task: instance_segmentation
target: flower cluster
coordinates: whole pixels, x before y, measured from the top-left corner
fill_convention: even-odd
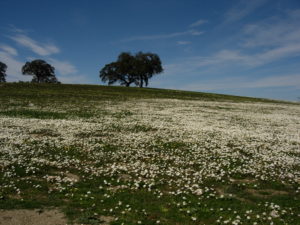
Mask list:
[[[164,195],[183,196],[188,193],[197,196],[200,200],[204,198],[213,198],[217,199],[230,197],[235,198],[234,194],[223,193],[216,186],[208,184],[208,180],[216,183],[240,186],[248,185],[254,190],[260,182],[278,182],[284,185],[297,186],[295,191],[299,192],[300,178],[300,110],[299,106],[258,103],[243,103],[188,101],[163,99],[156,100],[149,99],[123,102],[117,105],[106,105],[105,110],[111,113],[101,114],[99,108],[99,115],[91,118],[47,119],[21,118],[0,116],[0,162],[1,180],[0,191],[4,192],[8,189],[18,190],[18,194],[22,193],[14,178],[32,178],[42,174],[39,178],[48,183],[51,191],[67,192],[81,179],[106,178],[101,187],[113,193],[124,190],[135,190],[144,189],[155,194],[159,199]],[[242,220],[272,221],[288,212],[279,206],[266,202],[269,211],[261,215],[255,215],[251,212],[245,213],[244,217],[236,213],[232,219],[219,218],[217,222],[222,223],[240,224]],[[185,208],[189,203],[185,201],[175,204],[180,208]],[[68,170],[76,171],[77,177],[70,177]],[[197,221],[197,216],[190,212],[192,221]],[[91,193],[85,193],[88,198]],[[61,174],[56,173],[63,170]],[[130,209],[126,208],[124,213]]]

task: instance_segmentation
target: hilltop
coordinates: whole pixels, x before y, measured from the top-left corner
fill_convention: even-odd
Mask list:
[[[135,98],[164,98],[177,99],[190,100],[213,101],[249,102],[289,103],[291,102],[261,98],[238,96],[219,94],[199,92],[166,89],[148,88],[127,87],[115,86],[90,85],[74,84],[44,84],[22,83],[5,83],[1,84],[0,93],[1,98],[4,99],[8,97],[25,98],[23,99],[29,98],[33,99],[37,98],[41,98],[44,96],[47,98],[55,98],[59,96],[59,99],[63,101],[66,98],[87,100],[88,101],[92,99],[105,100],[123,100]]]

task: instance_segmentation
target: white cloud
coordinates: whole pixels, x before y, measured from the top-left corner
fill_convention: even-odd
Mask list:
[[[196,36],[202,35],[204,32],[195,30],[190,30],[186,32],[186,34]]]
[[[260,79],[255,81],[249,82],[247,82],[249,83],[244,85],[247,87],[253,88],[272,87],[292,87],[299,88],[300,90],[300,74],[291,74],[293,75],[274,76],[263,78]]]
[[[9,25],[9,30],[14,33],[17,33],[24,34],[30,31],[28,30],[21,29],[17,27],[12,24]]]
[[[58,73],[56,75],[57,79],[61,82],[63,83],[74,84],[90,84],[92,83],[88,78],[87,76],[79,74],[77,68],[71,63],[67,61],[63,61],[52,58],[48,58],[47,60],[51,65],[55,67],[55,69]]]
[[[205,33],[200,31],[194,30],[189,30],[182,32],[178,32],[166,34],[153,35],[137,36],[129,38],[122,40],[124,42],[136,41],[141,40],[148,40],[165,39],[172,38],[182,36],[186,36],[190,35],[193,36],[197,36],[202,34]]]
[[[84,75],[65,76],[60,76],[58,75],[57,77],[60,82],[70,84],[93,84],[93,82],[92,82]]]
[[[200,91],[207,91],[226,90],[230,90],[246,88],[263,88],[290,87],[300,89],[300,74],[294,74],[290,75],[283,75],[271,76],[254,80],[250,80],[246,77],[230,77],[216,80],[212,80],[204,82],[198,83],[189,84],[181,87],[181,89],[187,90]]]
[[[281,46],[264,52],[256,55],[252,56],[252,61],[255,62],[255,65],[260,65],[275,61],[286,58],[288,58],[300,55],[300,43],[298,44],[292,44],[284,46]]]
[[[231,23],[236,22],[244,18],[249,15],[258,8],[264,5],[268,0],[240,0],[240,2],[233,7],[228,11],[227,11],[225,15],[225,19],[224,23]]]
[[[0,45],[0,49],[4,50],[5,52],[11,55],[15,55],[14,56],[18,55],[18,53],[16,49],[10,46],[6,45]]]
[[[35,53],[41,56],[45,56],[53,54],[61,52],[60,51],[60,49],[56,46],[52,44],[44,44],[38,43],[38,42],[23,34],[17,34],[17,35],[10,37],[10,38],[19,44],[29,49]]]
[[[190,57],[186,58],[182,58],[179,62],[165,65],[165,74],[177,74],[196,73],[201,69],[210,68],[221,71],[225,68],[231,68],[231,70],[235,70],[238,68],[253,68],[261,66],[284,59],[291,58],[291,57],[300,56],[300,43],[298,44],[294,44],[283,46],[276,47],[263,51],[255,53],[244,53],[240,50],[233,50],[225,49],[221,50],[210,56],[203,57],[201,56]]]
[[[249,56],[241,54],[239,51],[230,50],[226,50],[226,49],[218,52],[214,55],[205,61],[208,62],[203,64],[218,64],[232,62],[239,62],[246,63],[250,61],[248,60],[251,60]]]
[[[233,66],[237,66],[256,67],[264,65],[269,63],[296,56],[300,56],[300,44],[292,45],[282,46],[274,48],[260,52],[252,54],[247,54],[237,50],[222,50],[218,52],[210,57],[203,58],[199,58],[197,64],[199,66],[207,66],[211,65],[215,66],[217,65],[224,64]]]
[[[64,76],[72,74],[76,74],[78,71],[75,66],[71,63],[67,61],[58,60],[53,58],[47,58],[44,60],[55,68],[55,73],[59,72],[59,75]],[[31,57],[26,57],[27,61],[32,61],[36,59],[37,58]]]
[[[291,11],[286,13],[286,18],[270,18],[257,23],[253,24],[246,25],[243,31],[243,40],[242,47],[250,47],[248,48],[267,46],[276,46],[289,45],[294,43],[300,43],[300,10]]]
[[[203,24],[207,23],[207,21],[205,20],[199,20],[189,25],[189,27],[194,28],[192,27],[197,27]]]
[[[55,67],[59,74],[56,74],[56,76],[60,82],[65,83],[76,83],[78,84],[83,83],[85,84],[92,83],[88,78],[87,76],[77,74],[77,70],[71,63],[67,62],[59,61],[55,59],[51,58],[46,60],[50,64]],[[11,82],[20,81],[28,81],[32,80],[32,76],[28,76],[22,75],[21,70],[22,66],[23,68],[24,63],[18,60],[12,55],[6,52],[2,51],[0,51],[0,61],[6,64],[7,66],[7,72],[6,70],[7,78],[6,76],[7,81]],[[72,76],[68,76],[71,75],[72,73]]]
[[[268,18],[255,23],[254,24],[246,25],[236,37],[239,39],[235,40],[238,44],[230,49],[222,49],[214,53],[208,55],[191,57],[178,59],[178,62],[165,65],[165,74],[199,74],[200,70],[202,74],[205,71],[213,71],[218,74],[225,69],[228,71],[237,71],[241,69],[251,69],[271,63],[276,62],[280,62],[280,60],[287,59],[300,56],[300,10],[291,10],[280,16]],[[244,5],[248,10],[244,12],[243,16],[246,16],[258,7],[265,3],[265,1],[258,1],[256,0],[247,2],[241,1],[232,12]],[[242,15],[236,16],[235,19],[242,18]],[[177,44],[186,44],[183,42],[177,42]]]
[[[65,61],[58,60],[51,58],[48,59],[48,60],[51,65],[54,66],[57,71],[62,75],[67,75],[77,73],[77,71],[76,67],[69,62]]]
[[[21,62],[14,58],[14,56],[6,52],[2,51],[0,51],[0,61],[1,61],[7,65],[7,69],[6,73],[7,75],[6,80],[10,82],[14,81],[18,81],[21,80],[26,81],[31,80],[31,77],[22,75],[21,71],[21,67],[25,64]]]
[[[15,35],[9,37],[17,43],[29,49],[33,52],[41,56],[50,64],[55,67],[56,73],[58,80],[64,83],[91,83],[87,76],[78,74],[77,68],[71,63],[67,61],[59,60],[48,56],[60,52],[59,48],[52,44],[43,44],[27,36],[25,31],[12,26],[11,31],[15,33]],[[7,71],[7,81],[20,81],[18,80],[26,81],[30,81],[32,78],[32,76],[25,76],[21,74],[21,69],[24,63],[19,61],[16,57],[18,53],[16,49],[3,43],[0,47],[0,61],[4,62],[8,66]],[[37,58],[35,57],[25,57],[26,60],[31,61]]]
[[[165,74],[171,75],[174,74],[186,74],[197,73],[201,69],[213,67],[212,68],[216,69],[217,68],[221,70],[222,66],[228,67],[232,66],[236,67],[240,64],[245,66],[245,64],[249,66],[250,62],[254,64],[253,60],[257,59],[242,54],[238,51],[226,50],[226,49],[218,52],[210,56],[205,57],[199,56],[183,58],[178,62],[165,65]]]
[[[177,41],[177,45],[187,45],[191,43],[190,41]]]
[[[247,60],[249,65],[256,66],[263,65],[272,62],[291,57],[300,56],[300,10],[292,10],[294,11],[289,11],[284,15],[280,17],[272,17],[261,21],[254,24],[246,25],[243,31],[242,36],[242,44],[240,45],[241,51],[246,52],[250,49],[252,53],[247,55]]]

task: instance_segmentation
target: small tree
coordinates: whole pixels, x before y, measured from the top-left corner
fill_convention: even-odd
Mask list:
[[[137,78],[138,83],[139,87],[143,87],[144,82],[146,87],[147,85],[148,87],[148,82],[150,78],[154,75],[163,72],[163,67],[162,69],[161,61],[158,55],[151,53],[144,53],[140,52],[136,54],[135,59],[135,75]]]
[[[122,52],[118,57],[117,63],[120,74],[122,74],[121,85],[125,85],[127,87],[131,85],[131,84],[135,82],[136,78],[135,78],[133,73],[134,69],[134,63],[135,59],[133,55],[130,54],[132,53],[126,52]]]
[[[131,83],[129,79],[124,75],[121,72],[120,74],[119,64],[116,62],[112,62],[114,63],[107,64],[101,69],[100,73],[100,77],[103,82],[108,82],[109,85],[111,85],[117,82],[120,82],[121,84],[122,85],[129,86]]]
[[[120,82],[120,84],[125,86],[127,87],[131,85],[135,80],[133,76],[131,75],[132,73],[133,56],[129,53],[121,53],[119,56],[117,61],[109,64],[106,64],[100,71],[100,77],[103,82],[108,82],[109,85],[116,83],[116,82]]]
[[[26,63],[22,68],[22,74],[25,75],[33,75],[33,77],[32,82],[37,83],[59,83],[56,77],[54,72],[55,68],[46,62],[46,61],[38,59],[39,60],[34,60],[31,62],[26,62]]]
[[[6,82],[6,75],[7,65],[4,63],[0,62],[0,84],[2,82]]]
[[[107,64],[100,70],[100,77],[103,82],[108,82],[109,85],[113,84],[119,81],[121,85],[130,86],[133,82],[140,87],[144,87],[143,86],[145,82],[146,87],[150,78],[155,74],[161,73],[163,70],[160,59],[157,54],[148,53],[144,53],[140,52],[135,55],[131,55],[130,53],[124,52],[118,56],[118,61]]]

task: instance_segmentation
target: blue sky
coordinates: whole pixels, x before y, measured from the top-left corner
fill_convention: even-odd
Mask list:
[[[7,81],[30,80],[31,77],[22,75],[20,71],[25,62],[35,59],[44,59],[55,67],[58,79],[64,83],[100,84],[99,71],[104,65],[115,60],[120,52],[127,51],[134,53],[140,51],[157,53],[163,62],[164,72],[151,80],[149,87],[189,90],[290,100],[296,100],[300,95],[300,0],[176,0],[112,0],[108,1],[94,0],[81,1],[77,0],[29,0],[25,1],[1,0],[0,29],[0,60],[8,65]]]

